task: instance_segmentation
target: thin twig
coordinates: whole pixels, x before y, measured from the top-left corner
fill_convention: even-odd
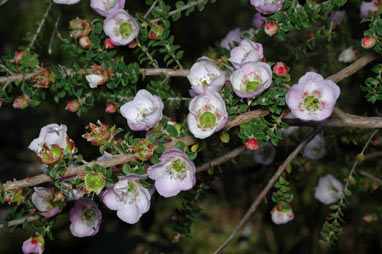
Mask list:
[[[40,23],[36,31],[36,32],[33,37],[32,40],[28,46],[27,50],[29,51],[33,46],[37,38],[37,37],[41,31],[42,28],[48,16],[52,6],[52,2],[50,2],[50,3],[44,14]]]
[[[378,152],[368,153],[370,154],[365,154],[365,160],[371,159],[379,157],[382,157],[382,151],[376,151]]]
[[[5,66],[6,65],[0,64],[0,68],[4,69],[6,71],[11,75],[15,74]]]
[[[175,10],[169,12],[168,15],[169,16],[171,16],[188,9],[203,2],[205,0],[197,0],[199,1],[188,3],[190,4],[185,5],[182,7]],[[161,18],[159,18],[151,20],[152,23],[155,23],[161,20]]]
[[[159,0],[155,0],[154,2],[144,16],[144,19],[148,18],[147,17],[151,12],[154,8],[158,1]]]
[[[319,131],[322,127],[318,127],[312,131],[293,151],[279,167],[268,183],[258,196],[254,201],[251,206],[232,232],[227,239],[214,253],[216,254],[221,253],[228,244],[233,240],[236,235],[249,219],[251,215],[255,212],[258,206],[262,201],[284,171],[287,166],[297,155],[304,147]]]
[[[356,170],[356,172],[363,176],[375,181],[379,183],[379,185],[382,185],[382,179],[379,178],[365,171],[361,170]]]
[[[54,39],[55,36],[58,31],[58,26],[61,15],[61,8],[60,11],[56,20],[54,29],[53,29],[49,44],[48,49],[48,54],[51,55],[52,53],[52,47]]]
[[[218,165],[222,164],[227,161],[230,160],[244,152],[246,150],[245,146],[241,146],[211,161],[201,165],[202,166],[197,167],[196,171],[197,173],[201,172]]]

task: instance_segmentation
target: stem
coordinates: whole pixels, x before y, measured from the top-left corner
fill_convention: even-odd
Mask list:
[[[46,19],[48,16],[52,6],[52,2],[50,2],[50,3],[44,14],[40,23],[36,31],[36,32],[33,37],[32,40],[28,46],[27,50],[29,51],[33,46],[37,38],[37,37],[41,31],[42,28],[44,24]]]
[[[144,18],[148,18],[147,17],[151,12],[154,8],[158,1],[159,0],[155,0],[154,2],[144,16]]]
[[[185,5],[182,7],[175,10],[169,12],[168,15],[169,16],[171,16],[188,9],[203,2],[205,0],[197,0],[199,1],[188,3],[190,4]],[[159,18],[151,20],[152,23],[155,23],[161,20],[161,18]]]

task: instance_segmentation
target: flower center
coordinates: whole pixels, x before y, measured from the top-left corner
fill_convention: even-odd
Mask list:
[[[260,87],[260,82],[256,80],[252,81],[249,81],[246,83],[245,92],[249,93],[257,89],[258,89],[259,85]]]
[[[208,74],[201,78],[200,80],[200,84],[205,87],[207,86],[218,77],[216,74],[212,73],[208,73]]]
[[[119,31],[122,37],[127,37],[132,33],[133,29],[132,25],[126,22],[124,23],[122,23],[119,28]]]
[[[119,200],[124,203],[132,203],[136,200],[138,195],[139,195],[137,186],[136,185],[134,182],[135,181],[128,181],[128,189],[125,189],[125,191],[121,191],[123,192],[119,195]]]
[[[320,107],[320,101],[316,96],[312,95],[310,95],[305,98],[303,102],[305,108],[309,111],[315,111],[319,109]]]
[[[199,121],[200,125],[204,128],[212,128],[216,123],[216,117],[213,113],[209,112],[205,112],[200,116]]]
[[[167,166],[167,173],[170,174],[171,178],[181,179],[182,180],[186,177],[188,169],[187,164],[187,163],[183,158],[179,158],[179,157],[172,161],[170,165]]]
[[[139,122],[143,120],[144,118],[155,110],[155,107],[153,106],[144,108],[142,110],[141,109],[137,116],[137,122]]]
[[[256,73],[257,72],[253,72],[248,75],[245,75],[242,81],[242,83],[240,89],[242,91],[248,93],[252,92],[258,89],[262,82],[261,76]]]

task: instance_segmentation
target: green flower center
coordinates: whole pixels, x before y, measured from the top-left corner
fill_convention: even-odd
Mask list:
[[[137,190],[137,188],[135,184],[131,181],[128,182],[129,190],[128,188],[128,193],[135,193]]]
[[[184,160],[180,159],[175,159],[177,160],[174,160],[171,164],[172,169],[177,173],[184,173],[186,170],[186,162]]]
[[[85,183],[88,189],[93,191],[97,191],[102,189],[104,187],[105,183],[105,182],[102,176],[96,173],[89,173],[85,179]]]
[[[200,116],[199,121],[200,125],[204,128],[212,128],[216,123],[216,117],[213,113],[209,112],[205,112]]]
[[[85,208],[82,215],[83,219],[89,222],[90,222],[94,221],[97,217],[97,215],[94,209],[90,208]]]
[[[252,80],[254,81],[247,81],[246,83],[245,92],[249,93],[259,88],[260,84],[261,83],[257,80]]]
[[[122,23],[119,28],[119,31],[120,33],[123,37],[127,37],[132,33],[133,29],[132,25],[128,23]]]
[[[305,109],[309,111],[317,111],[320,107],[320,101],[316,96],[310,95],[305,98],[303,102]]]

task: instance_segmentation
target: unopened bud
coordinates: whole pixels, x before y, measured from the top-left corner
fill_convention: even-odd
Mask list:
[[[264,29],[265,33],[269,36],[273,36],[273,35],[277,34],[280,29],[280,27],[278,23],[272,21],[265,23]]]
[[[77,100],[71,100],[73,101],[69,101],[66,106],[65,109],[71,112],[77,112],[80,108],[81,105],[79,101]]]
[[[246,148],[246,149],[251,151],[256,150],[259,146],[259,144],[257,140],[255,139],[250,139],[248,140],[247,140],[245,144]]]
[[[79,42],[80,46],[84,49],[89,49],[91,46],[91,41],[89,37],[87,36],[83,37],[82,36],[79,40]]]
[[[105,48],[108,49],[113,49],[115,47],[113,43],[111,42],[110,38],[106,38],[104,41]]]
[[[119,105],[114,103],[108,103],[106,107],[105,112],[111,113],[115,113],[119,107]]]
[[[230,139],[230,137],[229,133],[225,132],[226,131],[222,131],[220,134],[220,139],[222,143],[229,143]]]
[[[287,74],[288,72],[288,68],[285,63],[281,62],[277,62],[274,66],[273,68],[273,72],[278,75],[281,76],[283,76]]]
[[[376,37],[372,36],[366,36],[362,38],[361,42],[361,46],[364,48],[368,49],[373,48],[376,44]]]
[[[29,97],[23,95],[15,98],[13,103],[13,107],[19,109],[23,109],[29,106],[30,102],[30,101]]]

